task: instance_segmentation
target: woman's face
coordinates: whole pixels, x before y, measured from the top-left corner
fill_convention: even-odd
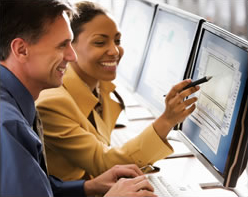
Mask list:
[[[117,66],[123,54],[123,49],[120,45],[121,34],[118,30],[116,23],[108,16],[104,15],[98,15],[89,22],[83,25],[83,31],[79,35],[77,41],[72,44],[78,57],[78,60],[75,66],[76,67],[76,71],[83,80],[91,87],[95,85],[99,80],[110,81],[115,79]]]

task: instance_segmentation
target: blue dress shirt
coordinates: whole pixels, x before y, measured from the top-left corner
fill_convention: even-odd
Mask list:
[[[85,196],[83,187],[84,181],[77,181],[63,182],[55,177],[46,175],[46,169],[42,169],[40,163],[40,159],[42,156],[42,145],[38,136],[32,128],[35,116],[35,108],[34,101],[30,93],[16,77],[7,69],[0,64],[0,196],[33,196],[37,197],[54,196]]]

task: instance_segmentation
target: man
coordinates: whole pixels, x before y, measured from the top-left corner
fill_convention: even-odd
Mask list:
[[[86,181],[82,180],[78,181],[63,182],[55,177],[47,175],[46,160],[43,148],[42,140],[42,136],[34,104],[34,102],[38,97],[41,90],[48,88],[57,87],[61,85],[63,75],[66,69],[67,62],[76,60],[76,56],[71,44],[73,37],[70,27],[70,22],[69,17],[75,13],[72,6],[64,1],[54,0],[0,0],[0,21],[1,25],[0,32],[0,142],[0,196],[80,196],[100,194],[104,194],[112,187],[106,196],[114,196],[122,194],[124,196],[132,195],[133,196],[139,195],[154,196],[152,192],[153,189],[144,176],[137,176],[143,174],[136,165],[116,166],[95,179]],[[133,179],[122,179],[114,184],[122,176],[137,177]]]

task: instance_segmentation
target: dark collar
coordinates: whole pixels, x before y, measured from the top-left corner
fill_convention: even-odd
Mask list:
[[[35,107],[33,98],[29,91],[27,89],[19,80],[14,74],[5,67],[1,65],[0,66],[0,82],[1,88],[3,88],[7,90],[9,94],[13,97],[21,112],[28,122],[32,127],[35,116]]]

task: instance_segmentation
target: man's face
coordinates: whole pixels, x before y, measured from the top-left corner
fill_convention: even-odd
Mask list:
[[[71,45],[71,41],[73,36],[70,26],[70,22],[67,15],[65,13],[60,16],[51,24],[47,28],[47,32],[39,39],[38,43],[28,46],[28,60],[25,65],[25,72],[30,83],[35,87],[41,90],[43,89],[57,87],[62,84],[62,78],[66,69],[67,62],[76,60],[76,55]]]

